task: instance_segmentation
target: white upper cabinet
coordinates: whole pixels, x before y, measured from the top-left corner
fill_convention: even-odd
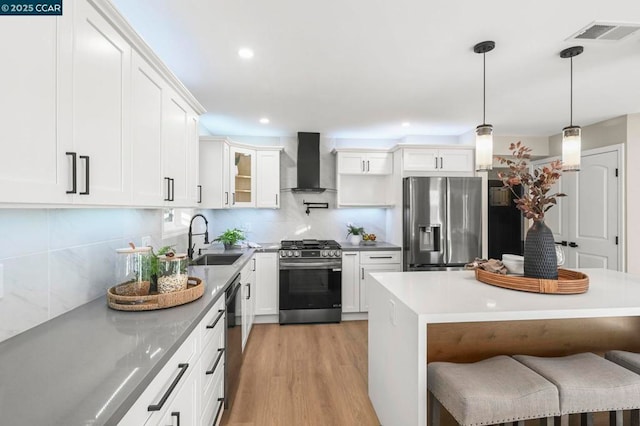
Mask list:
[[[257,153],[257,207],[262,208],[280,208],[280,150],[259,150]]]
[[[240,144],[226,138],[203,136],[200,140],[199,178],[202,189],[202,202],[201,207],[218,209],[225,208],[280,208],[280,153],[284,147],[276,146],[253,146]]]
[[[392,153],[380,152],[360,152],[356,151],[352,152],[347,151],[343,152],[338,152],[338,174],[363,174],[386,175],[391,174],[393,170],[392,157]]]
[[[157,206],[162,204],[165,197],[162,175],[162,149],[158,148],[162,146],[162,116],[165,93],[165,85],[161,76],[134,50],[132,58],[133,66],[132,83],[133,87],[132,108],[132,168],[133,204],[141,206]]]
[[[0,67],[0,79],[4,82],[0,99],[0,112],[2,119],[0,130],[0,188],[0,203],[7,202],[28,203],[32,202],[47,203],[61,203],[70,202],[72,197],[65,192],[71,190],[71,182],[67,175],[69,159],[64,153],[70,150],[70,140],[60,138],[57,129],[57,107],[59,100],[57,75],[59,71],[60,39],[59,25],[69,17],[17,16],[3,16],[0,28],[0,37],[3,41],[2,51],[4,66]]]
[[[170,72],[111,5],[107,0],[77,0],[70,3],[61,17],[4,17],[0,35],[13,42],[3,48],[3,59],[11,65],[0,70],[0,77],[12,83],[5,86],[0,106],[5,122],[0,131],[0,146],[7,155],[0,157],[0,181],[4,189],[0,193],[0,203],[53,204],[66,207],[76,204],[103,206],[162,206],[172,198],[174,206],[195,206],[198,196],[198,115],[205,110]],[[162,181],[165,175],[173,180]],[[171,155],[172,161],[167,160],[167,153]]]
[[[251,149],[241,148],[232,146],[230,151],[232,163],[230,178],[230,190],[232,198],[231,207],[235,208],[240,207],[256,207],[256,151]]]
[[[442,148],[402,148],[403,171],[436,172],[474,172],[474,150],[469,148],[452,149]]]

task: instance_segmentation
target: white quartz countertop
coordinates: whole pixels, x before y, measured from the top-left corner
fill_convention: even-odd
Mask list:
[[[473,271],[403,272],[372,273],[373,277],[387,289],[402,303],[428,323],[465,322],[561,318],[606,317],[634,315],[640,315],[640,276],[601,269],[581,269],[589,276],[590,284],[588,292],[577,295],[555,295],[524,292],[500,288],[477,281]]]

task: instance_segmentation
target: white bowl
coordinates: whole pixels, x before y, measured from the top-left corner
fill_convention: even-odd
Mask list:
[[[519,255],[511,254],[502,254],[502,262],[507,269],[509,273],[522,275],[524,272],[524,257]]]

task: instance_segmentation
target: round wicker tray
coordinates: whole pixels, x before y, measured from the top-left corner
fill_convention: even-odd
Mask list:
[[[143,311],[163,309],[188,303],[200,298],[204,292],[204,285],[201,279],[189,276],[187,288],[185,290],[168,293],[154,293],[144,296],[126,296],[116,294],[115,290],[117,286],[111,287],[107,292],[108,306],[113,309],[125,311]]]
[[[515,290],[538,293],[557,294],[578,294],[585,293],[589,287],[589,279],[587,275],[580,272],[563,269],[558,269],[558,280],[550,280],[511,275],[504,275],[483,270],[478,268],[475,272],[476,279],[484,283],[504,288]]]

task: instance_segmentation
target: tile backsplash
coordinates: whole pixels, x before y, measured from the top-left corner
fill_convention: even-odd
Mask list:
[[[103,297],[107,288],[115,284],[115,248],[126,247],[130,240],[140,246],[142,236],[150,236],[153,247],[175,244],[183,250],[187,247],[183,236],[162,241],[162,210],[155,209],[0,209],[0,267],[3,290],[0,299],[0,341],[4,340],[99,297]]]

